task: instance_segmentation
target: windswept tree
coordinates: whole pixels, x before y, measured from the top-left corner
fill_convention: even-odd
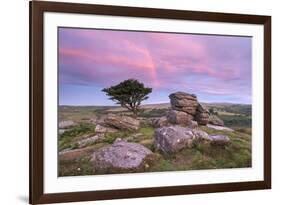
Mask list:
[[[131,111],[132,111],[135,116],[137,116],[140,110],[140,106],[142,101],[143,101],[149,98],[148,94],[152,92],[152,88],[144,87],[144,84],[134,79],[128,79],[116,85],[112,86],[108,88],[104,88],[102,91],[106,93],[107,96],[110,96],[109,100],[110,99]]]

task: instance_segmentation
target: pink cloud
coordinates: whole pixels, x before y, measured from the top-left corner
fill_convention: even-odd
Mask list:
[[[91,53],[84,50],[78,49],[60,48],[59,52],[62,59],[62,62],[67,63],[67,62],[71,64],[73,60],[77,60],[82,61],[81,65],[86,64],[92,63],[94,65],[112,66],[117,67],[128,72],[145,72],[153,82],[153,85],[157,87],[160,84],[157,78],[157,74],[156,67],[150,54],[148,50],[144,49],[137,49],[141,53],[141,57],[132,59],[114,53],[110,53],[103,55],[98,54],[92,51]],[[80,71],[91,75],[94,77],[98,71],[96,66],[88,67],[90,66],[82,66],[78,69],[84,69]]]
[[[194,90],[199,90],[206,93],[220,95],[231,93],[231,90],[243,89],[243,86],[249,88],[251,84],[251,64],[247,55],[244,51],[250,46],[244,47],[244,45],[235,39],[229,39],[225,37],[215,37],[195,35],[141,32],[112,31],[104,30],[70,29],[65,29],[60,33],[59,42],[59,52],[61,76],[61,80],[70,84],[80,83],[87,85],[98,84],[101,86],[119,82],[128,78],[136,78],[156,89],[184,88]]]

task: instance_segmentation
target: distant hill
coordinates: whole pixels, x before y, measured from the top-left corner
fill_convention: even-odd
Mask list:
[[[247,115],[251,115],[252,111],[252,106],[248,104],[244,104],[224,103],[207,103],[201,102],[201,103],[206,109],[210,109],[212,108],[217,112],[225,112],[229,113]],[[59,106],[61,111],[65,110],[65,111],[69,109],[73,111],[77,110],[90,110],[88,109],[97,110],[105,110],[108,112],[121,112],[126,111],[128,110],[117,105],[115,106],[75,106],[61,105],[63,106]],[[169,109],[170,107],[170,103],[160,103],[158,104],[149,104],[141,105],[142,109],[147,110],[156,110],[154,109],[160,110]]]
[[[208,109],[212,108],[216,110],[217,111],[223,111],[225,112],[237,114],[250,115],[252,114],[252,106],[249,104],[243,104],[225,103],[202,103],[203,106]]]

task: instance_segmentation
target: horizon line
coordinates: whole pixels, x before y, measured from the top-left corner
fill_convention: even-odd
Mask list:
[[[91,104],[93,105],[89,105],[75,104],[77,105],[71,104],[58,104],[58,106],[74,106],[79,107],[77,106],[81,107],[84,106],[82,107],[98,106],[102,106],[106,107],[104,106],[111,107],[122,107],[122,106],[117,104],[111,105],[105,105],[99,104],[95,105]],[[231,104],[248,105],[252,105],[252,103],[248,103],[236,102],[200,102],[198,103],[213,104]],[[148,105],[165,104],[170,104],[170,102],[157,102],[159,103],[155,102],[157,103],[153,103],[141,104],[140,106],[144,105]]]

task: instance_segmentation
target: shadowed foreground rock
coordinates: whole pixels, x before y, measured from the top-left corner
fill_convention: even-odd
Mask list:
[[[156,149],[161,151],[165,153],[174,153],[179,151],[185,148],[191,148],[193,145],[194,140],[204,139],[208,139],[208,134],[203,131],[199,130],[193,129],[177,126],[170,126],[166,127],[158,128],[155,132],[155,138],[154,145]]]
[[[127,116],[121,116],[113,114],[108,114],[104,120],[104,123],[108,126],[119,129],[124,130],[138,130],[140,125],[140,121],[134,118]]]
[[[167,117],[167,120],[170,124],[179,125],[190,128],[193,128],[191,129],[198,127],[198,123],[192,119],[194,119],[194,117],[193,116],[184,112],[179,111],[175,110],[170,110],[167,114],[166,119]]]
[[[168,114],[167,112],[167,117],[168,121],[172,123],[173,124],[187,125],[192,119],[193,121],[193,116],[187,113],[181,111],[173,110],[169,110]]]
[[[230,128],[222,126],[213,125],[209,124],[205,125],[209,128],[217,130],[223,130],[233,132],[234,130]]]
[[[198,123],[200,125],[207,125],[209,121],[209,112],[200,104],[199,103],[196,111],[195,119]]]
[[[107,173],[134,172],[143,171],[147,167],[149,167],[149,161],[153,158],[153,154],[150,150],[145,147],[141,145],[136,143],[132,143],[122,140],[117,140],[111,145],[103,148],[93,153],[91,162],[92,161],[95,173]]]

